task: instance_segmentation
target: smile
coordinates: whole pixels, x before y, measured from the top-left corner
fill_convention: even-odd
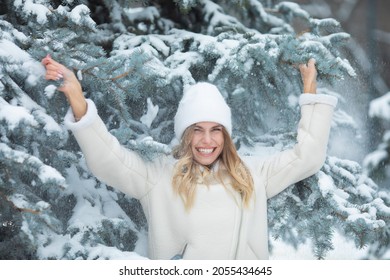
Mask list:
[[[207,155],[210,154],[214,152],[216,148],[207,148],[209,149],[202,148],[198,148],[196,149],[199,153]]]

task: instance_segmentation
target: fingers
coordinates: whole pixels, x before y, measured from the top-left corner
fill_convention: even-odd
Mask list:
[[[57,90],[63,92],[67,98],[70,103],[76,95],[76,99],[83,99],[82,88],[80,83],[77,78],[73,72],[63,65],[52,59],[50,55],[48,55],[42,59],[42,63],[46,70],[45,78],[48,80],[53,80],[57,81],[62,80],[60,85],[57,88]]]
[[[56,72],[46,72],[45,79],[48,80],[53,80],[57,81],[61,79],[63,79],[63,74],[59,73],[55,71]]]
[[[315,64],[316,62],[314,58],[310,58],[306,64],[301,64],[299,67],[303,84],[303,89],[305,93],[316,93],[316,84],[317,72]]]
[[[45,66],[48,64],[51,58],[50,54],[49,54],[44,58],[42,59],[41,63]]]
[[[308,71],[313,73],[317,73],[315,62],[316,64],[316,62],[314,58],[313,58],[309,59],[309,60],[307,64],[307,69]]]
[[[51,70],[55,68],[59,69],[64,68],[66,68],[63,65],[57,62],[51,58],[50,54],[48,54],[44,59],[43,58],[41,62],[46,68],[47,69],[51,69]]]
[[[57,81],[64,78],[63,73],[56,68],[52,68],[54,69],[47,69],[45,76],[45,79],[48,80],[55,80]]]
[[[314,67],[316,62],[317,61],[313,58],[310,58],[307,64],[309,68],[310,67]]]
[[[299,69],[301,73],[307,69],[307,65],[305,64],[300,64],[299,67]]]
[[[52,59],[50,55],[49,54],[43,59],[42,60],[42,64],[45,66],[46,70],[45,79],[50,80],[59,80],[63,78],[64,78],[64,73],[67,69],[64,66]]]
[[[312,58],[308,60],[307,64],[301,64],[299,65],[299,69],[303,78],[306,76],[312,76],[316,77],[317,73],[316,64],[316,60],[313,58]]]
[[[310,58],[306,64],[301,64],[300,63],[299,68],[301,71],[304,70],[309,69],[307,68],[311,69],[315,68],[316,62],[317,61],[313,58]]]
[[[54,60],[52,59],[50,54],[49,54],[44,58],[43,58],[41,62],[45,67],[50,64],[57,65],[58,67],[59,63],[58,63]]]

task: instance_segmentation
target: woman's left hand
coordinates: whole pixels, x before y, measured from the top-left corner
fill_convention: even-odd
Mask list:
[[[303,93],[310,93],[314,94],[316,93],[317,85],[317,80],[316,82],[317,75],[317,71],[315,65],[315,59],[311,58],[308,62],[307,64],[300,64],[299,67],[300,70],[303,83]]]

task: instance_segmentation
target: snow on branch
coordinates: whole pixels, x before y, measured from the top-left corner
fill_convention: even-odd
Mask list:
[[[24,12],[23,16],[27,18],[31,15],[35,17],[36,21],[41,25],[46,24],[48,20],[47,15],[51,13],[49,9],[44,5],[39,3],[33,3],[36,1],[30,0],[16,0],[18,1],[14,1],[14,5],[17,9],[18,10]]]
[[[390,121],[390,91],[382,96],[378,98],[377,98],[370,102],[369,111],[369,115],[371,118],[375,117],[388,121]]]
[[[67,184],[65,178],[57,170],[52,167],[45,164],[38,158],[34,156],[28,154],[22,151],[14,150],[4,143],[0,143],[0,154],[3,160],[9,160],[15,164],[22,167],[27,171],[32,171],[43,184],[54,184],[62,188],[66,188]]]
[[[289,2],[281,2],[275,6],[275,10],[287,17],[289,19],[293,18],[294,17],[300,17],[306,19],[307,19],[310,17],[309,13],[300,7],[297,3]]]

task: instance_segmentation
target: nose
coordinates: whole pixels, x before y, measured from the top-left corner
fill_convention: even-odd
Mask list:
[[[202,138],[202,141],[204,144],[208,144],[212,142],[212,137],[210,132],[209,131],[205,131]]]

